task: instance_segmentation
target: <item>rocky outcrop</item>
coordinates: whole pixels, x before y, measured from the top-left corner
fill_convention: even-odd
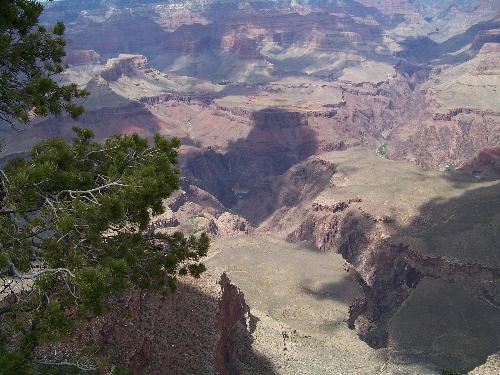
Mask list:
[[[496,147],[489,147],[482,150],[479,153],[473,160],[463,165],[462,170],[470,171],[472,174],[478,178],[500,178],[500,146]]]
[[[346,260],[348,273],[358,282],[362,292],[350,306],[347,324],[357,331],[360,337],[375,348],[388,347],[397,350],[412,350],[411,337],[415,336],[415,345],[444,367],[456,364],[466,369],[476,366],[491,353],[498,341],[491,340],[489,319],[493,319],[499,300],[500,261],[495,251],[498,240],[499,216],[498,183],[484,182],[481,188],[467,192],[458,192],[460,178],[456,181],[420,171],[415,175],[399,168],[404,165],[367,155],[344,156],[348,151],[322,155],[336,166],[333,176],[328,174],[330,183],[323,186],[323,192],[291,207],[283,207],[267,220],[263,229],[282,233],[287,240],[293,242],[307,241],[323,251],[337,251]],[[454,325],[456,311],[463,308],[458,301],[460,292],[456,296],[457,300],[442,308],[443,315],[438,327],[430,324],[426,335],[419,336],[418,329],[399,335],[400,326],[420,303],[426,305],[425,319],[434,318],[431,305],[437,303],[437,293],[432,293],[434,282],[443,290],[452,289],[455,283],[460,283],[471,303],[482,301],[477,311],[464,314],[469,325],[477,318],[476,328],[481,332],[470,335],[490,335],[482,347],[462,349],[452,345],[440,352],[425,348],[429,341],[438,340]],[[458,198],[442,201],[430,199],[438,185],[446,191],[454,191]],[[495,153],[491,151],[482,158],[489,163]],[[404,202],[410,199],[416,206],[410,209]],[[422,194],[428,184],[430,195]],[[352,160],[353,165],[345,165],[346,160]],[[472,183],[475,179],[461,175]],[[422,207],[416,204],[422,198]],[[407,188],[411,198],[404,193]],[[394,185],[394,177],[400,182]],[[360,187],[367,182],[369,187]]]
[[[337,250],[349,264],[349,273],[357,280],[363,291],[362,295],[351,305],[348,322],[349,326],[356,329],[362,338],[375,347],[389,346],[388,328],[390,320],[424,278],[451,280],[462,279],[473,285],[478,285],[497,282],[500,278],[500,269],[497,264],[487,264],[488,256],[483,259],[484,264],[468,260],[451,259],[444,255],[429,255],[426,247],[430,245],[424,242],[414,241],[412,236],[423,237],[427,227],[433,228],[431,222],[438,219],[426,215],[435,209],[432,204],[419,214],[423,216],[410,222],[409,229],[402,229],[396,225],[398,217],[377,214],[377,204],[364,197],[324,203],[315,202],[306,210],[301,213],[302,218],[295,230],[287,235],[288,240],[294,242],[307,241],[324,251]],[[498,195],[493,187],[488,193],[487,204],[498,204]],[[471,197],[472,201],[465,200],[461,203],[453,203],[463,206],[471,204],[477,205],[475,198]],[[490,225],[498,225],[497,219],[493,218]],[[455,246],[448,240],[448,247]],[[494,228],[490,228],[488,232],[493,233]],[[283,220],[283,216],[278,215],[279,220]],[[411,231],[412,235],[408,235],[406,231]],[[479,235],[475,232],[468,235]],[[369,195],[376,194],[372,191]]]
[[[479,50],[487,43],[498,44],[500,43],[500,28],[496,29],[482,30],[476,35],[472,44],[472,45],[474,49]]]
[[[251,318],[249,306],[245,303],[244,294],[236,286],[231,283],[226,273],[222,273],[219,283],[221,290],[221,298],[219,302],[219,319],[217,325],[217,329],[219,336],[215,356],[215,365],[220,375],[229,375],[238,373],[238,352],[239,346],[246,343],[239,340],[246,338],[244,337],[248,335],[250,328],[250,320]]]
[[[122,76],[134,76],[138,71],[143,70],[149,69],[149,65],[147,60],[145,56],[139,55],[130,55],[120,54],[118,58],[109,59],[106,64],[103,71],[101,73],[102,78],[109,82],[118,80]]]
[[[232,236],[240,234],[251,234],[255,231],[248,221],[241,217],[228,212],[225,212],[216,219],[212,219],[209,224],[208,228],[208,232],[213,236],[218,236],[225,237]]]
[[[317,248],[324,251],[328,251],[334,248],[338,245],[338,241],[340,218],[339,214],[348,209],[352,203],[361,202],[361,198],[354,198],[332,204],[313,203],[310,209],[297,229],[287,235],[287,240],[292,242],[307,241],[314,244]]]
[[[79,357],[81,363],[92,363],[97,359],[89,355],[88,348],[93,347],[92,355],[106,359],[99,362],[99,369],[103,374],[115,367],[127,368],[136,373],[155,375],[165,374],[165,368],[171,374],[195,374],[200,373],[214,375],[238,374],[245,369],[261,370],[255,361],[251,345],[252,341],[251,332],[255,324],[243,294],[224,273],[219,278],[205,274],[198,280],[187,279],[180,280],[177,292],[165,298],[150,292],[129,289],[123,296],[112,301],[111,310],[103,316],[90,318],[79,323],[73,336],[65,339],[59,344],[40,347],[37,355],[57,361],[72,360]]]
[[[492,147],[486,148],[481,151],[473,162],[473,167],[474,165],[489,167],[493,168],[496,172],[500,173],[500,146],[496,147]]]
[[[457,108],[450,110],[447,114],[441,113],[437,113],[433,115],[433,121],[452,121],[456,117],[460,115],[468,115],[485,116],[489,116],[500,117],[500,113],[493,111],[486,111],[477,109],[469,108]]]
[[[110,309],[105,315],[86,319],[79,322],[72,337],[65,338],[60,344],[48,345],[40,349],[39,355],[43,358],[48,358],[54,361],[65,361],[87,363],[97,363],[101,374],[109,373],[113,367],[126,368],[138,373],[150,375],[164,375],[166,367],[173,374],[189,374],[193,373],[216,374],[214,358],[218,335],[217,328],[219,317],[219,289],[215,280],[209,275],[203,275],[200,280],[184,279],[179,282],[177,291],[166,298],[154,293],[131,289],[111,302]],[[90,353],[87,348],[93,348]]]
[[[190,104],[196,104],[200,103],[204,105],[209,105],[213,100],[216,96],[213,94],[201,94],[195,93],[187,95],[188,94],[173,93],[169,93],[158,96],[148,97],[143,97],[138,100],[146,105],[153,106],[163,105],[168,102],[173,101],[181,103]]]
[[[150,223],[147,229],[149,231],[156,231],[160,229],[163,229],[176,227],[180,225],[180,223],[178,219],[171,217],[173,218],[157,219],[155,220]]]
[[[215,352],[215,367],[219,375],[254,374],[276,374],[271,362],[251,347],[254,340],[252,333],[256,330],[257,318],[250,313],[250,308],[247,304],[243,293],[238,287],[231,283],[225,272],[220,277],[219,284],[221,287],[221,296],[219,300],[219,311],[217,327],[218,340]]]
[[[497,353],[492,355],[487,359],[486,363],[480,366],[469,373],[469,375],[495,375],[498,371],[500,367],[500,353]]]
[[[331,176],[335,173],[335,165],[332,164],[320,158],[312,157],[296,165],[291,168],[282,175],[267,179],[262,185],[251,191],[241,200],[236,208],[240,212],[253,222],[258,223],[264,222],[264,226],[270,230],[280,230],[274,225],[278,223],[273,220],[273,212],[286,211],[314,198],[329,185]]]
[[[318,248],[322,250],[329,250],[333,248],[338,230],[338,219],[336,216],[329,213],[319,212],[321,213],[316,212],[315,214],[308,214],[305,219],[301,222],[300,226],[287,236],[287,240],[294,242],[307,241],[313,244]]]
[[[484,148],[493,147],[499,144],[500,140],[499,132],[500,126],[500,119],[497,113],[490,113],[474,110],[460,110],[456,109],[447,114],[435,115],[432,121],[427,120],[420,123],[414,128],[412,138],[402,134],[402,129],[395,132],[394,137],[389,144],[389,158],[394,159],[403,159],[410,160],[424,168],[429,169],[445,168],[448,164],[457,167],[464,166]]]
[[[352,329],[356,329],[360,337],[372,346],[378,348],[388,346],[397,349],[399,340],[393,338],[392,318],[401,312],[402,306],[413,294],[423,280],[445,280],[450,283],[460,282],[468,287],[468,293],[476,294],[477,298],[487,301],[494,306],[498,306],[498,293],[495,289],[500,277],[500,268],[471,262],[451,260],[443,256],[427,256],[424,250],[416,245],[405,245],[399,241],[392,221],[384,219],[380,220],[373,214],[368,214],[362,207],[350,206],[346,200],[343,204],[313,206],[302,221],[298,228],[289,235],[287,239],[294,242],[305,240],[314,244],[322,250],[334,250],[339,252],[349,264],[348,273],[357,280],[363,292],[350,306],[347,323]],[[478,362],[497,344],[493,344],[473,355],[449,348],[445,358],[439,358],[442,364],[460,363],[465,369]],[[487,331],[488,322],[480,322],[479,326]],[[432,330],[427,333],[433,337],[438,334]],[[440,357],[429,349],[428,355]],[[418,233],[417,223],[411,230]],[[454,307],[462,310],[463,305]],[[472,356],[465,360],[464,355]]]

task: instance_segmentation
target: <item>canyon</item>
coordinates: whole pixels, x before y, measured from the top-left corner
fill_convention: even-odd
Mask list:
[[[43,21],[49,24],[61,19],[67,24],[67,70],[60,76],[61,82],[75,82],[92,94],[81,102],[87,111],[75,121],[65,116],[36,120],[19,130],[0,128],[4,144],[2,161],[24,154],[36,141],[52,135],[71,139],[73,125],[91,128],[99,141],[116,134],[166,135],[180,138],[181,189],[165,202],[166,212],[152,221],[150,231],[208,233],[214,238],[206,263],[209,271],[199,280],[182,282],[178,292],[168,301],[131,291],[107,317],[80,331],[63,345],[66,356],[80,352],[82,343],[99,346],[116,364],[147,374],[209,374],[438,374],[447,367],[482,375],[499,373],[500,339],[500,4],[494,0],[232,1],[63,0],[47,5]],[[130,316],[120,315],[125,308],[135,312]]]

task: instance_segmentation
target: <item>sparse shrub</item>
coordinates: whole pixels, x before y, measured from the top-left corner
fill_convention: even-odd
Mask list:
[[[449,172],[455,172],[456,170],[456,166],[452,163],[450,163],[446,165],[445,170]]]
[[[125,368],[117,367],[112,370],[111,375],[137,375],[131,370]]]
[[[388,154],[388,145],[389,144],[385,143],[378,148],[376,152],[378,156],[385,158],[387,158]]]

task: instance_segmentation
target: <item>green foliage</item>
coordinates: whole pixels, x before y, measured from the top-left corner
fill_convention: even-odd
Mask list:
[[[199,276],[206,268],[200,261],[208,252],[209,240],[207,234],[185,237],[181,232],[170,235],[154,233],[148,229],[151,215],[164,213],[163,200],[178,188],[177,150],[180,141],[156,135],[151,143],[137,135],[117,136],[107,140],[103,145],[94,141],[91,130],[75,128],[76,137],[69,143],[60,138],[47,139],[33,146],[29,159],[15,159],[5,165],[1,179],[4,193],[0,218],[0,280],[12,280],[30,287],[31,293],[18,293],[19,301],[12,304],[12,312],[2,315],[14,321],[32,322],[16,330],[25,337],[18,349],[30,354],[37,345],[71,334],[75,319],[105,312],[110,297],[121,294],[131,286],[156,291],[165,295],[175,290],[177,275]],[[9,357],[15,363],[15,352],[0,355],[0,362]],[[22,312],[22,319],[16,316],[16,311]]]
[[[60,85],[54,80],[54,76],[63,72],[65,68],[63,61],[65,54],[64,26],[60,21],[50,30],[37,24],[43,8],[40,2],[32,0],[0,0],[0,122],[5,122],[12,125],[17,121],[27,123],[32,115],[43,116],[50,114],[60,115],[64,112],[68,113],[75,118],[83,112],[83,108],[73,102],[73,98],[80,98],[88,95],[85,91],[78,88],[76,84]]]
[[[28,356],[23,351],[18,349],[13,351],[9,352],[2,348],[0,348],[0,375],[33,375],[33,370],[31,365],[28,360]]]
[[[178,188],[177,149],[180,144],[177,139],[168,140],[156,134],[152,144],[137,135],[112,137],[102,145],[94,141],[92,130],[75,128],[76,137],[69,143],[60,137],[42,141],[33,147],[29,158],[11,160],[0,173],[0,295],[2,299],[0,312],[0,375],[71,374],[85,370],[95,373],[96,367],[77,363],[41,361],[35,355],[38,346],[71,333],[77,319],[105,312],[110,299],[131,287],[153,290],[166,295],[175,289],[178,274],[198,277],[206,269],[200,261],[207,253],[209,242],[207,235],[193,236],[157,234],[148,230],[151,215],[162,214],[164,209],[162,201]],[[84,109],[73,101],[88,94],[73,84],[62,86],[53,79],[67,67],[63,63],[65,43],[63,38],[64,24],[58,23],[50,30],[37,24],[43,7],[37,0],[0,0],[0,121],[13,125],[28,122],[32,116],[60,115],[66,112],[76,118]]]
[[[387,143],[384,143],[377,149],[376,153],[381,157],[382,157],[386,158],[388,155],[388,145]]]
[[[463,373],[457,370],[451,369],[445,369],[442,371],[442,375],[463,375]]]
[[[68,335],[72,332],[73,326],[73,322],[64,312],[62,303],[59,300],[55,299],[48,302],[44,312],[41,316],[37,326],[37,332],[39,340],[41,343],[53,341],[62,335]]]
[[[445,170],[449,172],[456,172],[457,168],[456,167],[453,163],[450,163],[445,166]]]

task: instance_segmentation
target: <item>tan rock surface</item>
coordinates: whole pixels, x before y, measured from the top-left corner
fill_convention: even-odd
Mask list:
[[[344,262],[338,254],[322,253],[305,244],[290,244],[272,237],[257,237],[239,236],[229,239],[217,240],[212,246],[207,264],[211,270],[225,270],[233,282],[240,287],[256,321],[252,335],[254,339],[252,346],[255,352],[265,356],[273,365],[273,374],[295,375],[330,374],[437,374],[437,369],[424,363],[410,362],[384,349],[375,350],[356,338],[355,332],[348,329],[345,323],[350,304],[359,292],[359,288],[344,270]]]

